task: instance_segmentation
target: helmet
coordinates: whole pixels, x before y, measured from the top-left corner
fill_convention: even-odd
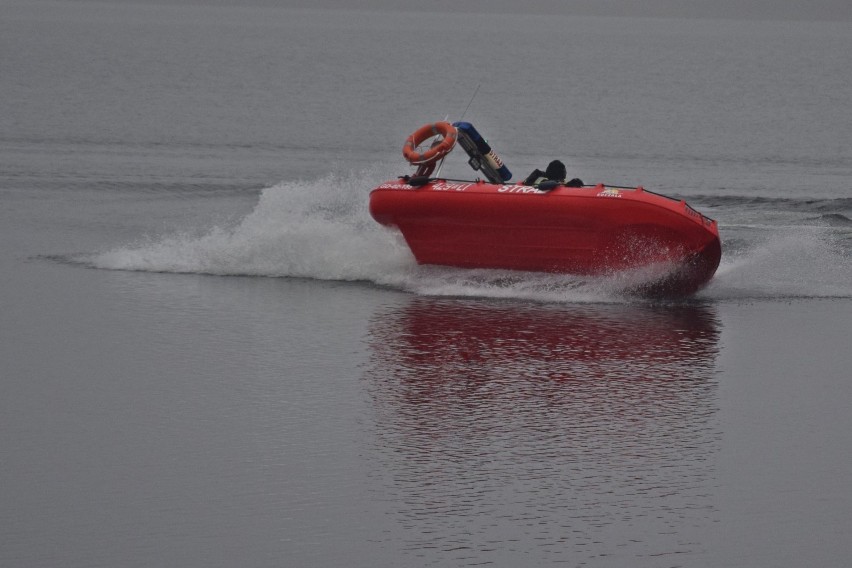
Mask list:
[[[566,166],[559,160],[553,160],[547,167],[545,173],[546,177],[550,180],[556,181],[563,182],[567,176]]]

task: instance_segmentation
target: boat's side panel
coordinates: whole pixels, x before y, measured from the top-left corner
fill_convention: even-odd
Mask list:
[[[542,211],[541,206],[519,196],[466,193],[443,194],[432,192],[413,192],[405,195],[393,194],[373,195],[373,214],[386,208],[393,212],[387,216],[390,223],[399,227],[418,262],[468,267],[496,267],[523,270],[587,270],[597,243],[597,230],[587,216],[567,210]]]
[[[498,192],[499,186],[476,184],[460,189],[434,191],[430,186],[417,189],[376,188],[371,195],[371,213],[378,222],[399,227],[418,262],[453,266],[584,273],[597,273],[643,265],[657,261],[681,260],[704,249],[719,237],[702,222],[684,213],[682,204],[645,192],[602,192],[599,188],[561,189],[549,193],[535,192],[532,187]]]

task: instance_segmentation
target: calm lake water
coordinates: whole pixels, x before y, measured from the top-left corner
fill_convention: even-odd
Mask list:
[[[407,566],[765,567],[844,566],[852,559],[852,380],[852,113],[852,35],[849,24],[310,10],[292,8],[1,0],[0,30],[0,508],[0,565],[49,567],[142,566],[210,567]],[[366,209],[371,187],[409,171],[399,152],[406,136],[424,122],[459,118],[476,92],[465,117],[487,136],[517,178],[557,157],[586,182],[637,185],[678,197],[719,221],[724,250],[720,270],[707,288],[688,301],[651,303],[625,297],[609,280],[417,266],[400,237],[373,222]],[[453,154],[444,173],[471,178],[464,160]]]

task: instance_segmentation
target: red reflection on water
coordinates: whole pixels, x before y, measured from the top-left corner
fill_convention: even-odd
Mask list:
[[[402,308],[377,315],[372,322],[371,333],[374,362],[401,381],[413,380],[419,383],[451,384],[463,380],[478,379],[485,382],[514,375],[519,379],[562,381],[594,379],[609,380],[654,380],[701,379],[710,377],[718,349],[719,325],[711,307],[698,305],[654,306],[634,305],[558,306],[511,304],[483,301],[418,298]]]
[[[715,366],[720,331],[712,306],[556,306],[482,300],[418,298],[375,315],[369,329],[371,360],[363,377],[373,404],[374,470],[381,479],[379,499],[388,500],[400,526],[406,528],[399,536],[411,551],[433,550],[450,565],[457,562],[453,551],[463,545],[479,560],[496,560],[493,534],[510,535],[512,549],[524,555],[545,555],[553,550],[566,552],[576,563],[617,552],[624,566],[652,551],[654,555],[690,553],[691,545],[679,536],[683,526],[704,527],[713,523],[712,456],[718,449]]]
[[[387,502],[402,531],[393,537],[416,555],[430,549],[444,564],[463,565],[455,552],[462,547],[470,558],[498,562],[507,547],[525,557],[545,557],[561,551],[576,564],[615,554],[623,566],[640,557],[691,553],[693,541],[682,536],[682,526],[705,527],[714,523],[712,457],[718,448],[714,371],[720,329],[712,306],[557,306],[481,300],[418,298],[373,316],[369,332],[372,359],[363,377],[373,404],[374,472],[381,480],[377,497]]]

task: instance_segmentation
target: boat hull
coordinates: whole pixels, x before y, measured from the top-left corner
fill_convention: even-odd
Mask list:
[[[700,214],[685,203],[638,188],[618,188],[603,186],[572,188],[561,186],[547,192],[529,186],[435,180],[418,188],[398,179],[381,184],[370,193],[370,213],[381,224],[399,228],[418,263],[471,268],[489,268],[594,275],[612,274],[627,270],[660,267],[660,276],[642,284],[640,292],[649,295],[690,294],[701,288],[715,273],[721,257],[721,249],[716,222]]]

